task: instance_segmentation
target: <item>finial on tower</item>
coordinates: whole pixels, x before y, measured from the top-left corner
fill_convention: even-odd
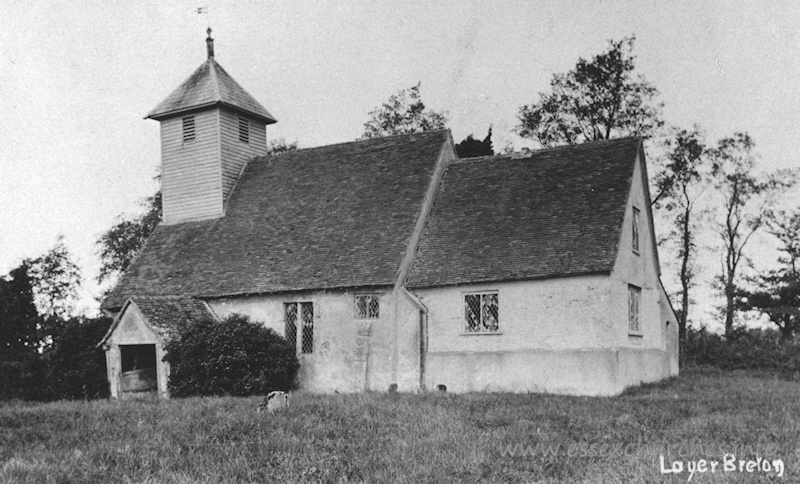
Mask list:
[[[215,57],[214,56],[214,41],[212,37],[211,36],[212,29],[209,27],[207,30],[208,36],[206,40],[208,57],[211,58]]]

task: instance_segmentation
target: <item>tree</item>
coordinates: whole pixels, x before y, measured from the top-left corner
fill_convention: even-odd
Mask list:
[[[285,138],[275,138],[268,141],[267,152],[268,155],[278,155],[286,152],[298,150],[298,143],[296,140],[291,142],[287,142]]]
[[[461,142],[456,144],[455,147],[458,157],[463,158],[494,155],[494,152],[491,139],[492,133],[492,129],[490,126],[487,136],[483,141],[475,140],[471,134]]]
[[[59,237],[54,247],[43,255],[29,261],[29,273],[31,278],[36,305],[40,315],[49,320],[66,320],[71,316],[76,303],[81,282],[81,275],[79,267],[73,260],[63,237]]]
[[[96,345],[104,337],[112,322],[111,318],[101,317],[90,319],[72,319],[65,323],[64,331],[55,339],[52,352],[48,356],[50,390],[54,399],[91,399],[108,397],[109,392],[104,351]]]
[[[739,274],[740,266],[745,257],[744,250],[751,238],[763,225],[779,194],[794,182],[794,173],[783,170],[766,177],[758,177],[753,172],[755,161],[753,140],[748,134],[739,132],[730,137],[722,139],[711,153],[713,161],[712,170],[714,185],[721,200],[720,209],[720,221],[717,226],[717,231],[722,247],[721,271],[718,277],[718,281],[726,300],[724,308],[725,322],[725,335],[729,338],[734,335],[734,314],[737,306],[736,299],[739,288]]]
[[[373,110],[369,113],[370,119],[364,126],[364,132],[361,139],[365,139],[392,135],[413,133],[445,129],[448,121],[446,112],[437,112],[426,108],[420,97],[421,82],[417,84],[409,89],[401,90],[391,96],[388,101],[380,107]]]
[[[778,259],[782,266],[777,270],[773,270],[756,278],[757,289],[753,291],[740,291],[737,308],[743,310],[756,310],[767,316],[778,328],[783,339],[789,339],[800,330],[800,210],[793,213],[778,211],[766,214],[767,231],[779,240],[780,245],[779,250],[786,254]]]
[[[102,264],[98,278],[98,282],[117,276],[126,270],[135,256],[161,220],[162,206],[162,199],[161,190],[139,203],[146,210],[141,214],[133,218],[125,218],[119,217],[117,223],[97,240],[96,245],[99,249]]]
[[[800,279],[788,277],[784,274],[774,272],[760,277],[760,289],[753,291],[739,291],[736,307],[740,310],[756,310],[765,315],[777,326],[781,334],[782,339],[788,340],[800,330]]]
[[[777,238],[780,244],[779,251],[786,255],[779,257],[778,262],[783,265],[781,272],[794,279],[800,278],[800,207],[793,213],[787,213],[786,211],[780,210],[769,213],[766,221],[768,230],[770,234]]]
[[[692,130],[679,130],[667,142],[668,153],[666,166],[654,177],[656,187],[653,205],[657,208],[662,209],[668,214],[673,225],[666,239],[676,244],[680,267],[679,277],[681,285],[679,293],[680,302],[678,311],[679,339],[685,341],[690,302],[690,289],[695,285],[697,245],[697,234],[699,229],[698,218],[704,211],[696,205],[708,187],[710,182],[710,162],[704,138],[699,127],[695,126]]]
[[[29,261],[23,261],[21,265],[11,270],[7,276],[0,278],[0,401],[15,398],[38,398],[41,382],[46,374],[41,356],[37,351],[39,344],[38,330],[41,320],[36,309],[33,286],[29,273]]]
[[[38,346],[38,340],[37,327],[39,323],[39,318],[34,300],[33,286],[29,274],[29,263],[25,260],[21,265],[10,271],[8,275],[0,278],[0,361],[12,361],[17,359],[20,354],[27,353],[35,353]]]
[[[54,247],[43,255],[27,261],[37,310],[41,317],[37,327],[38,331],[37,341],[40,349],[47,349],[52,344],[53,340],[63,329],[65,323],[73,314],[78,297],[81,283],[81,273],[67,247],[63,237],[59,237]]]
[[[635,75],[635,58],[632,54],[635,37],[631,36],[616,42],[610,39],[607,52],[594,56],[589,62],[580,57],[574,69],[564,74],[556,74],[551,78],[551,93],[540,93],[538,102],[522,106],[519,110],[517,132],[521,137],[535,139],[544,147],[578,143],[632,135],[648,137],[654,135],[664,124],[660,113],[664,104],[656,101],[658,90],[641,75]]]

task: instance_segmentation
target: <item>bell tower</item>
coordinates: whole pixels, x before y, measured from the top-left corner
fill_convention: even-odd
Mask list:
[[[162,223],[168,225],[224,217],[226,203],[248,159],[267,154],[266,126],[275,123],[276,119],[235,81],[214,59],[214,41],[209,27],[206,41],[207,59],[194,73],[149,113],[145,118],[160,121],[161,155],[161,174],[163,205]]]

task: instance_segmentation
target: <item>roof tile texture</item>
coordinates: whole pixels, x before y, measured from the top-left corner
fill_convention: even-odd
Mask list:
[[[158,226],[132,264],[103,304],[104,308],[117,308],[131,295],[189,295],[201,297],[347,287],[393,285],[439,156],[449,135],[445,131],[373,139],[297,151],[251,161],[245,170],[228,204],[226,216],[215,220]]]
[[[157,119],[179,114],[196,108],[220,103],[252,114],[270,124],[276,122],[271,114],[257,101],[240,86],[212,57],[205,62],[185,81],[151,111],[147,117]]]
[[[508,155],[460,160],[449,165],[423,234],[413,266],[407,281],[408,287],[424,287],[494,281],[544,278],[611,271],[615,262],[620,232],[640,142],[637,137],[535,151],[525,158],[515,159]]]
[[[178,333],[181,326],[205,320],[214,317],[202,301],[188,297],[173,297],[165,296],[159,297],[133,296],[133,300],[151,326],[158,330],[168,339]]]

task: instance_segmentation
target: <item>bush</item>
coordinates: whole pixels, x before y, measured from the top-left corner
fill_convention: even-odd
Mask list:
[[[233,314],[221,322],[208,320],[186,327],[178,337],[165,345],[166,354],[165,359],[170,365],[169,387],[171,395],[178,397],[199,396],[245,396],[268,393],[275,390],[287,391],[291,388],[300,365],[295,354],[295,349],[273,330],[265,328],[262,324],[251,322],[247,316]]]
[[[757,370],[775,372],[794,377],[800,372],[800,342],[793,340],[782,340],[780,334],[775,330],[743,329],[738,330],[733,338],[726,340],[723,336],[709,332],[704,328],[697,330],[689,328],[682,349],[681,360],[683,365],[693,366],[702,365],[712,366],[725,370]]]
[[[107,398],[109,394],[109,386],[107,376],[105,354],[103,349],[97,347],[113,321],[109,318],[102,317],[90,319],[74,319],[67,322],[60,334],[54,341],[54,348],[48,356],[50,371],[49,379],[53,399],[86,399]]]
[[[51,400],[51,392],[47,383],[47,368],[45,358],[37,353],[19,353],[14,360],[6,361],[0,361],[0,401],[7,400]]]
[[[58,334],[54,339],[53,344],[46,347],[44,351],[17,352],[13,359],[0,361],[0,400],[18,399],[32,401],[48,401],[64,399],[83,399],[106,398],[109,394],[104,351],[96,346],[110,326],[112,319],[110,318],[73,319],[63,323],[58,329]]]

